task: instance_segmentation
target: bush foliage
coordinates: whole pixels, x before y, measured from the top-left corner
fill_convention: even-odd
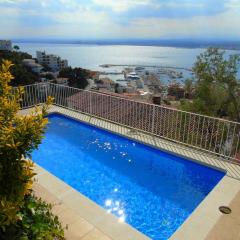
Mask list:
[[[235,54],[228,57],[226,57],[225,52],[219,49],[215,48],[210,48],[199,55],[193,69],[193,71],[196,77],[195,90],[195,94],[193,101],[183,102],[182,109],[187,111],[219,117],[226,117],[231,120],[240,122],[240,81],[238,78],[237,74],[239,70],[240,56]]]
[[[37,73],[31,72],[33,71],[29,68],[23,65],[22,61],[24,60],[22,59],[30,59],[33,57],[32,56],[28,54],[23,52],[9,51],[1,51],[0,49],[0,63],[4,60],[8,60],[12,62],[14,64],[11,68],[11,72],[14,77],[10,83],[9,84],[13,86],[20,86],[24,85],[33,84],[37,82],[40,82],[40,78]]]
[[[26,195],[25,197],[23,206],[18,210],[17,216],[19,220],[15,223],[7,226],[4,231],[0,229],[0,235],[2,240],[29,240],[56,239],[60,240],[64,239],[64,231],[58,219],[58,217],[53,215],[51,211],[52,206],[37,198],[31,195]]]
[[[19,214],[26,208],[26,201],[30,201],[32,190],[33,178],[35,174],[33,170],[34,164],[30,159],[32,150],[37,148],[41,141],[47,121],[46,115],[48,106],[51,102],[50,97],[44,106],[40,108],[36,108],[32,114],[22,116],[17,114],[20,108],[20,104],[23,93],[23,89],[21,88],[13,89],[9,84],[13,77],[10,72],[11,62],[5,60],[0,68],[0,226],[1,232],[9,231],[9,227],[22,225],[25,218],[21,218]],[[43,204],[36,200],[36,208],[40,208]]]

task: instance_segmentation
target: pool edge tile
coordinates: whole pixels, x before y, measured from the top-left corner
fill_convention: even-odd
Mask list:
[[[39,176],[36,176],[37,183],[41,185],[45,188],[58,199],[67,206],[71,209],[75,211],[79,216],[91,224],[105,234],[114,240],[149,240],[149,238],[128,224],[126,223],[119,223],[117,218],[113,215],[108,213],[101,207],[88,198],[65,183],[64,182],[47,171],[43,169],[45,173]],[[36,164],[37,168],[42,168]]]

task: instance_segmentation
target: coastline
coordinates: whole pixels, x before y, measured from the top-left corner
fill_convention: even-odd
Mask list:
[[[194,41],[174,40],[176,41],[170,40],[155,40],[157,41],[147,40],[124,41],[118,40],[66,40],[62,40],[54,39],[56,40],[46,39],[13,39],[13,42],[17,44],[21,43],[52,44],[59,44],[84,45],[107,46],[134,46],[165,47],[177,48],[194,49],[205,49],[211,47],[215,47],[224,50],[240,51],[240,41],[201,41]]]
[[[129,43],[125,43],[124,45],[109,45],[110,41],[96,45],[96,42],[90,41],[91,42],[83,41],[80,44],[75,41],[36,41],[29,40],[23,43],[19,43],[20,49],[30,54],[35,57],[37,50],[45,51],[50,54],[55,54],[63,58],[68,60],[69,64],[72,68],[79,68],[87,69],[91,71],[98,72],[102,75],[106,76],[115,82],[122,83],[123,75],[125,68],[132,68],[132,72],[136,67],[145,68],[145,71],[148,71],[158,75],[161,82],[165,85],[173,81],[183,84],[183,80],[193,78],[192,67],[196,59],[204,50],[203,48],[190,48],[151,46],[144,46],[140,47],[136,45],[129,45]],[[236,53],[240,54],[240,51],[232,51],[226,51],[226,55],[230,55]],[[170,77],[171,73],[172,72],[175,77]],[[178,79],[178,75],[183,76]],[[84,44],[88,42],[88,46]],[[116,42],[110,44],[117,44]]]
[[[161,68],[176,69],[190,71],[192,71],[192,69],[188,68],[173,66],[166,66],[150,65],[134,64],[126,64],[128,65],[124,64],[100,64],[102,65],[98,65],[103,68],[114,67],[136,67],[153,68]]]

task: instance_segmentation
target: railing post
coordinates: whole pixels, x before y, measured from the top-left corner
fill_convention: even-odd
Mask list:
[[[154,133],[155,121],[155,110],[156,106],[154,104],[153,106],[153,110],[152,117],[152,121],[151,132]]]
[[[92,92],[88,92],[90,93],[90,115],[92,115]]]
[[[47,102],[48,94],[48,87],[49,83],[46,83],[45,86],[45,92],[46,100]]]

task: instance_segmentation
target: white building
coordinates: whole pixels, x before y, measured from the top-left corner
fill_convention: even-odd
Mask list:
[[[31,68],[32,72],[39,73],[41,72],[43,68],[40,64],[36,63],[34,59],[24,59],[22,62],[24,63],[22,64],[30,68]]]
[[[11,51],[12,51],[12,42],[9,40],[0,40],[0,50]]]
[[[37,51],[36,53],[38,62],[39,64],[48,66],[52,71],[59,71],[64,68],[68,67],[68,61],[66,60],[62,60],[59,56],[51,54],[46,54],[46,52]]]

